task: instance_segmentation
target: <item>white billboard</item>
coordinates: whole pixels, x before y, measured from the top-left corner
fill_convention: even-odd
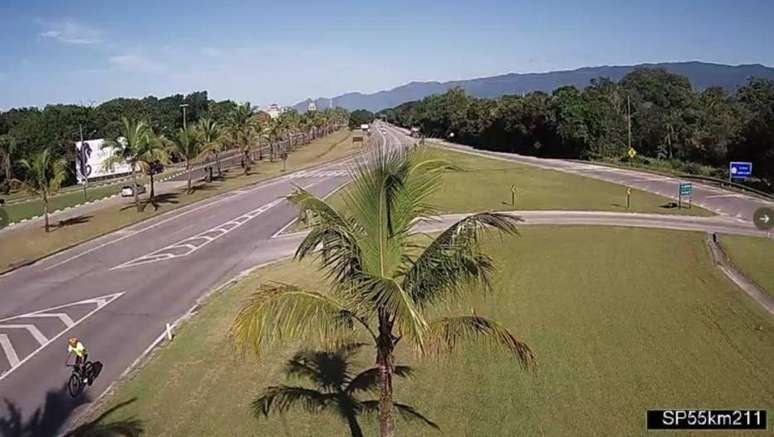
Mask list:
[[[83,183],[85,179],[93,179],[129,173],[131,172],[131,168],[128,163],[124,162],[116,164],[111,168],[106,168],[104,164],[107,159],[113,154],[110,148],[102,148],[105,142],[103,139],[96,139],[82,142],[76,142],[76,173],[78,182]]]

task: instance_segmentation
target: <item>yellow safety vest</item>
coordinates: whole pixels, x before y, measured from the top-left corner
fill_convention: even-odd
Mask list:
[[[79,341],[74,348],[72,346],[68,344],[68,351],[75,354],[77,356],[81,358],[82,358],[87,354],[87,350],[83,344]]]

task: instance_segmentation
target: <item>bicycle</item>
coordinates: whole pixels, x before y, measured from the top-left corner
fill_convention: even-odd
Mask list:
[[[74,398],[81,394],[85,388],[86,385],[91,385],[101,371],[101,363],[97,362],[86,361],[83,365],[79,366],[72,364],[66,364],[65,367],[72,367],[73,369],[67,384],[69,394]]]

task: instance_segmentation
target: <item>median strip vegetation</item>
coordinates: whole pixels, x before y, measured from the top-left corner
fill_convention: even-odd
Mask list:
[[[772,410],[774,403],[774,321],[712,266],[700,233],[639,229],[584,227],[524,227],[518,236],[485,238],[483,247],[499,267],[492,279],[494,293],[484,297],[467,296],[452,309],[494,318],[507,328],[517,330],[535,353],[538,365],[535,373],[522,372],[500,352],[490,352],[483,346],[460,351],[449,358],[421,359],[403,344],[397,348],[396,363],[414,368],[411,378],[395,380],[395,397],[430,418],[440,429],[440,435],[500,436],[503,429],[517,430],[520,435],[576,435],[579,428],[591,435],[637,435],[643,431],[646,409],[685,406],[696,408],[741,405]],[[282,380],[287,361],[308,344],[298,341],[272,346],[260,356],[233,354],[227,333],[239,310],[256,289],[279,282],[292,283],[311,290],[324,291],[329,285],[310,262],[286,262],[258,270],[214,297],[132,379],[119,386],[102,410],[136,397],[136,401],[106,419],[141,418],[149,435],[300,435],[333,436],[349,435],[349,427],[333,414],[311,414],[299,408],[256,419],[250,404],[264,393],[264,389]],[[439,432],[421,423],[398,423],[400,435],[437,436]],[[362,350],[352,356],[354,369],[373,365],[373,353]],[[364,417],[359,421],[366,435],[375,433],[377,421]],[[219,357],[217,366],[208,357]]]

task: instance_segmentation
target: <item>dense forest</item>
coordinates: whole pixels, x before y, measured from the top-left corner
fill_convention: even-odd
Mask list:
[[[220,126],[226,128],[225,147],[241,145],[246,141],[257,143],[263,136],[277,136],[284,132],[318,129],[332,119],[346,118],[346,112],[339,109],[328,109],[311,114],[301,115],[293,111],[284,114],[272,124],[268,114],[255,110],[248,102],[246,111],[237,111],[244,106],[230,100],[216,101],[209,99],[206,90],[184,96],[179,94],[163,98],[151,96],[139,99],[129,98],[117,98],[95,106],[71,105],[48,105],[41,109],[36,107],[11,109],[0,113],[0,190],[7,193],[9,186],[6,182],[12,178],[24,179],[23,169],[19,165],[19,161],[31,157],[47,148],[55,158],[64,158],[72,164],[75,159],[75,142],[80,140],[82,134],[85,139],[107,138],[114,139],[120,135],[123,116],[128,119],[147,122],[154,134],[172,138],[183,126],[183,115],[181,105],[186,104],[186,121],[189,126],[204,118],[214,121]],[[236,134],[244,132],[234,126],[235,116],[240,113],[254,125],[250,130],[250,139]],[[67,176],[66,184],[75,183],[75,175],[73,171]]]
[[[378,115],[390,122],[406,127],[417,127],[424,136],[446,138],[478,148],[546,157],[626,160],[629,141],[638,154],[635,159],[645,162],[659,162],[680,171],[727,178],[728,160],[753,161],[757,187],[771,191],[774,178],[774,81],[752,78],[733,95],[718,87],[695,92],[687,78],[661,69],[637,69],[616,83],[606,78],[593,79],[583,91],[571,86],[558,88],[551,93],[535,92],[519,96],[506,96],[496,99],[475,98],[458,89],[381,111]]]

